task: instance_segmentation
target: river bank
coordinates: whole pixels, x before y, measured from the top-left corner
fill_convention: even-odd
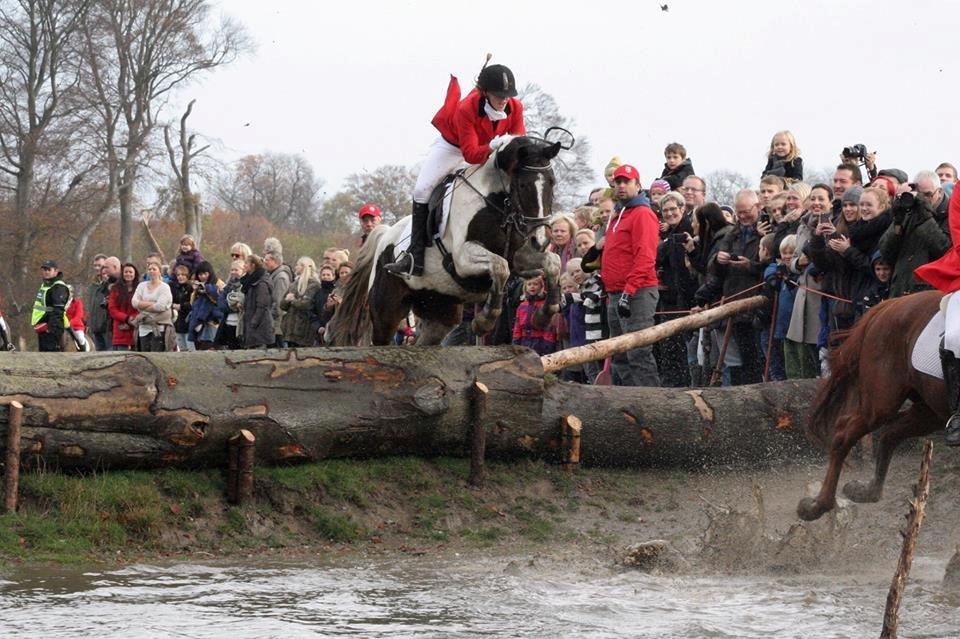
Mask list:
[[[796,502],[822,475],[823,464],[794,464],[754,470],[724,469],[649,470],[581,468],[571,474],[542,462],[489,463],[487,486],[480,491],[467,486],[468,462],[462,459],[401,457],[378,460],[333,460],[307,465],[256,469],[254,499],[240,507],[227,505],[223,477],[219,471],[127,471],[74,476],[39,470],[22,475],[20,512],[0,517],[0,557],[6,564],[87,563],[129,564],[133,562],[311,555],[328,557],[394,554],[432,556],[533,554],[549,562],[617,566],[630,545],[655,539],[666,541],[671,553],[670,571],[754,571],[778,574],[858,568],[891,572],[901,545],[898,532],[920,461],[916,449],[911,449],[894,459],[884,500],[874,505],[848,505],[817,522],[800,524],[795,515]],[[940,445],[935,453],[931,476],[931,496],[918,554],[946,559],[960,540],[960,509],[955,498],[960,481],[958,456]],[[868,464],[845,472],[845,479],[866,477]]]

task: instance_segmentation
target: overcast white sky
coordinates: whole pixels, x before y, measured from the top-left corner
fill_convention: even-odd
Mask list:
[[[661,11],[658,0],[512,2],[389,1],[222,0],[222,10],[245,24],[258,50],[181,92],[182,101],[198,98],[191,125],[223,143],[219,153],[228,159],[269,150],[305,155],[331,195],[346,175],[385,164],[417,164],[436,134],[428,122],[441,103],[450,72],[469,86],[488,51],[514,71],[520,85],[533,81],[555,97],[563,113],[577,120],[575,133],[591,139],[597,174],[614,153],[639,168],[644,186],[661,173],[664,145],[675,140],[685,144],[699,174],[726,167],[759,179],[772,133],[786,127],[795,133],[807,167],[835,166],[841,147],[861,141],[878,153],[878,165],[913,172],[945,161],[960,162],[956,63],[960,16],[957,3],[878,0],[747,1],[668,0],[669,12]],[[167,115],[178,116],[176,104]]]

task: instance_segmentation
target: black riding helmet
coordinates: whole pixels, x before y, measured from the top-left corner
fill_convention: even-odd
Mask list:
[[[516,97],[518,93],[516,87],[515,79],[512,71],[507,66],[496,64],[482,68],[477,81],[477,87],[481,90],[502,97]]]

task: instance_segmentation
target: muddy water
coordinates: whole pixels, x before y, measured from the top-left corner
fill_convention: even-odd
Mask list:
[[[541,559],[490,560],[422,558],[364,560],[331,566],[312,559],[289,563],[238,565],[191,563],[162,566],[138,565],[112,570],[56,569],[13,569],[0,579],[0,637],[189,637],[193,638],[300,637],[620,637],[853,638],[878,636],[890,575],[855,576],[741,577],[654,576],[612,569],[607,565],[544,565]],[[944,562],[917,558],[902,616],[900,637],[941,638],[960,636],[960,597],[940,590]]]

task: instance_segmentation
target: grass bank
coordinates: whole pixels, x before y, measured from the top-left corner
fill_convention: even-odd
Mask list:
[[[566,475],[560,468],[535,461],[488,465],[488,484],[482,491],[467,487],[468,461],[462,459],[401,457],[378,460],[332,460],[307,465],[256,469],[254,498],[240,507],[227,505],[223,473],[215,470],[187,471],[175,470],[107,472],[79,476],[41,470],[22,474],[20,511],[0,517],[0,559],[9,562],[76,562],[94,560],[125,561],[202,553],[225,557],[255,553],[332,549],[336,550],[425,552],[438,547],[485,548],[495,544],[532,545],[572,542],[608,545],[626,536],[632,542],[644,517],[678,508],[672,489],[652,502],[637,472],[593,469]],[[685,480],[683,473],[666,474],[659,485],[680,488]]]

